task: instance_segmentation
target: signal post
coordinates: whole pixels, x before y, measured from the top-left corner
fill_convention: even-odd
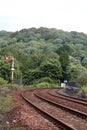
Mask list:
[[[12,66],[11,70],[12,74],[11,72],[11,79],[13,85],[14,82],[14,69],[15,71],[14,66],[14,58],[11,58],[12,62]]]

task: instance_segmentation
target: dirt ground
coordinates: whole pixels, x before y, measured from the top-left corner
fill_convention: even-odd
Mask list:
[[[12,95],[14,103],[18,104],[16,106],[16,107],[9,111],[10,112],[5,113],[5,120],[4,117],[2,117],[3,119],[4,128],[0,128],[0,130],[59,130],[55,125],[43,117],[30,105],[24,101],[20,95],[20,94],[22,91],[23,90],[19,90],[15,91]]]

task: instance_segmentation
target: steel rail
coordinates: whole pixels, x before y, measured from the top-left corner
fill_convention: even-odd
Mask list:
[[[55,102],[56,101],[52,101],[46,98],[41,95],[41,97],[37,92],[33,93],[38,97],[46,101],[51,103],[60,107],[68,110],[75,113],[77,116],[77,114],[83,116],[81,117],[87,118],[87,113],[81,112],[77,110],[63,105]]]
[[[53,90],[49,90],[48,93],[49,94],[55,97],[56,97],[70,101],[74,102],[87,106],[87,102],[82,101],[84,100],[78,100],[80,99],[73,98],[69,96],[68,97],[62,94],[55,92],[61,96],[55,95],[51,92]]]
[[[78,100],[79,101],[87,102],[87,99],[83,98],[85,99],[81,98],[79,98],[72,96],[70,96],[66,94],[62,93],[58,91],[56,93],[60,94],[58,95],[62,95],[66,97],[67,97]]]
[[[61,125],[60,127],[59,125],[59,127],[65,130],[77,130],[77,129],[70,125],[66,123],[59,119],[55,118],[55,117],[44,110],[43,110],[37,105],[33,103],[33,102],[26,98],[26,95],[24,93],[26,92],[22,93],[21,95],[23,98],[25,100],[34,107],[42,113],[51,118],[52,120]],[[62,128],[62,127],[63,127],[64,128]]]

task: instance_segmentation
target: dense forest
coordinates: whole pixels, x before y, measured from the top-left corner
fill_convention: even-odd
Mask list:
[[[18,83],[21,78],[24,85],[38,85],[42,83],[59,84],[65,80],[70,81],[77,81],[80,86],[84,86],[87,85],[87,35],[83,33],[80,33],[75,31],[67,32],[53,28],[50,29],[41,27],[39,29],[35,28],[23,29],[19,31],[13,32],[0,31],[0,80],[4,80],[9,83],[11,82],[11,63],[10,63],[6,60],[5,60],[4,56],[9,56],[10,58],[14,57],[15,64],[14,77],[14,83]]]

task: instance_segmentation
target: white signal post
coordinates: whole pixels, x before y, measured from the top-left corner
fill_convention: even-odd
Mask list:
[[[11,72],[12,70],[11,79],[13,85],[14,77],[14,69],[15,71],[14,66],[14,58],[12,58],[12,65]]]

